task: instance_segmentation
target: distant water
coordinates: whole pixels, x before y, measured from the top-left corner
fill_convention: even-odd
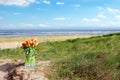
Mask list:
[[[74,34],[106,34],[111,33],[120,32],[120,30],[0,30],[0,36],[32,36],[45,35],[61,35]]]

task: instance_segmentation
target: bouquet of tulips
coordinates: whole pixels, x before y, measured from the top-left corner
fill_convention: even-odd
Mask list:
[[[28,39],[23,42],[21,48],[25,49],[23,50],[30,48],[35,48],[38,44],[37,40],[33,38],[32,39]]]
[[[25,66],[30,67],[36,66],[35,65],[35,56],[36,48],[38,44],[37,40],[33,38],[32,39],[28,39],[23,42],[21,48],[24,49],[24,50],[26,54]]]

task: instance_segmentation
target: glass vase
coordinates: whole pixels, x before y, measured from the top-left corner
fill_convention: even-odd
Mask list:
[[[26,49],[26,55],[25,53],[26,57],[25,62],[25,67],[31,68],[35,67],[35,50],[31,48],[30,47],[27,51]]]

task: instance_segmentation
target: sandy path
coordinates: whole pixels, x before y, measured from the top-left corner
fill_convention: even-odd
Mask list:
[[[0,43],[0,49],[2,49],[13,48],[20,47],[21,43],[22,42],[4,42]]]

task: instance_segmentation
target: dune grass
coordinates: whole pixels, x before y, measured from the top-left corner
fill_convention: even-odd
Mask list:
[[[115,33],[113,34],[109,34],[101,36],[92,37],[88,38],[79,38],[71,40],[62,41],[56,42],[48,42],[40,43],[37,49],[38,49],[38,52],[36,54],[36,59],[39,60],[48,60],[52,61],[51,66],[47,74],[46,74],[50,80],[119,80],[120,78],[120,33]],[[0,50],[0,58],[5,58],[20,59],[24,59],[25,57],[23,50],[19,48],[15,48],[17,49],[10,49]]]

